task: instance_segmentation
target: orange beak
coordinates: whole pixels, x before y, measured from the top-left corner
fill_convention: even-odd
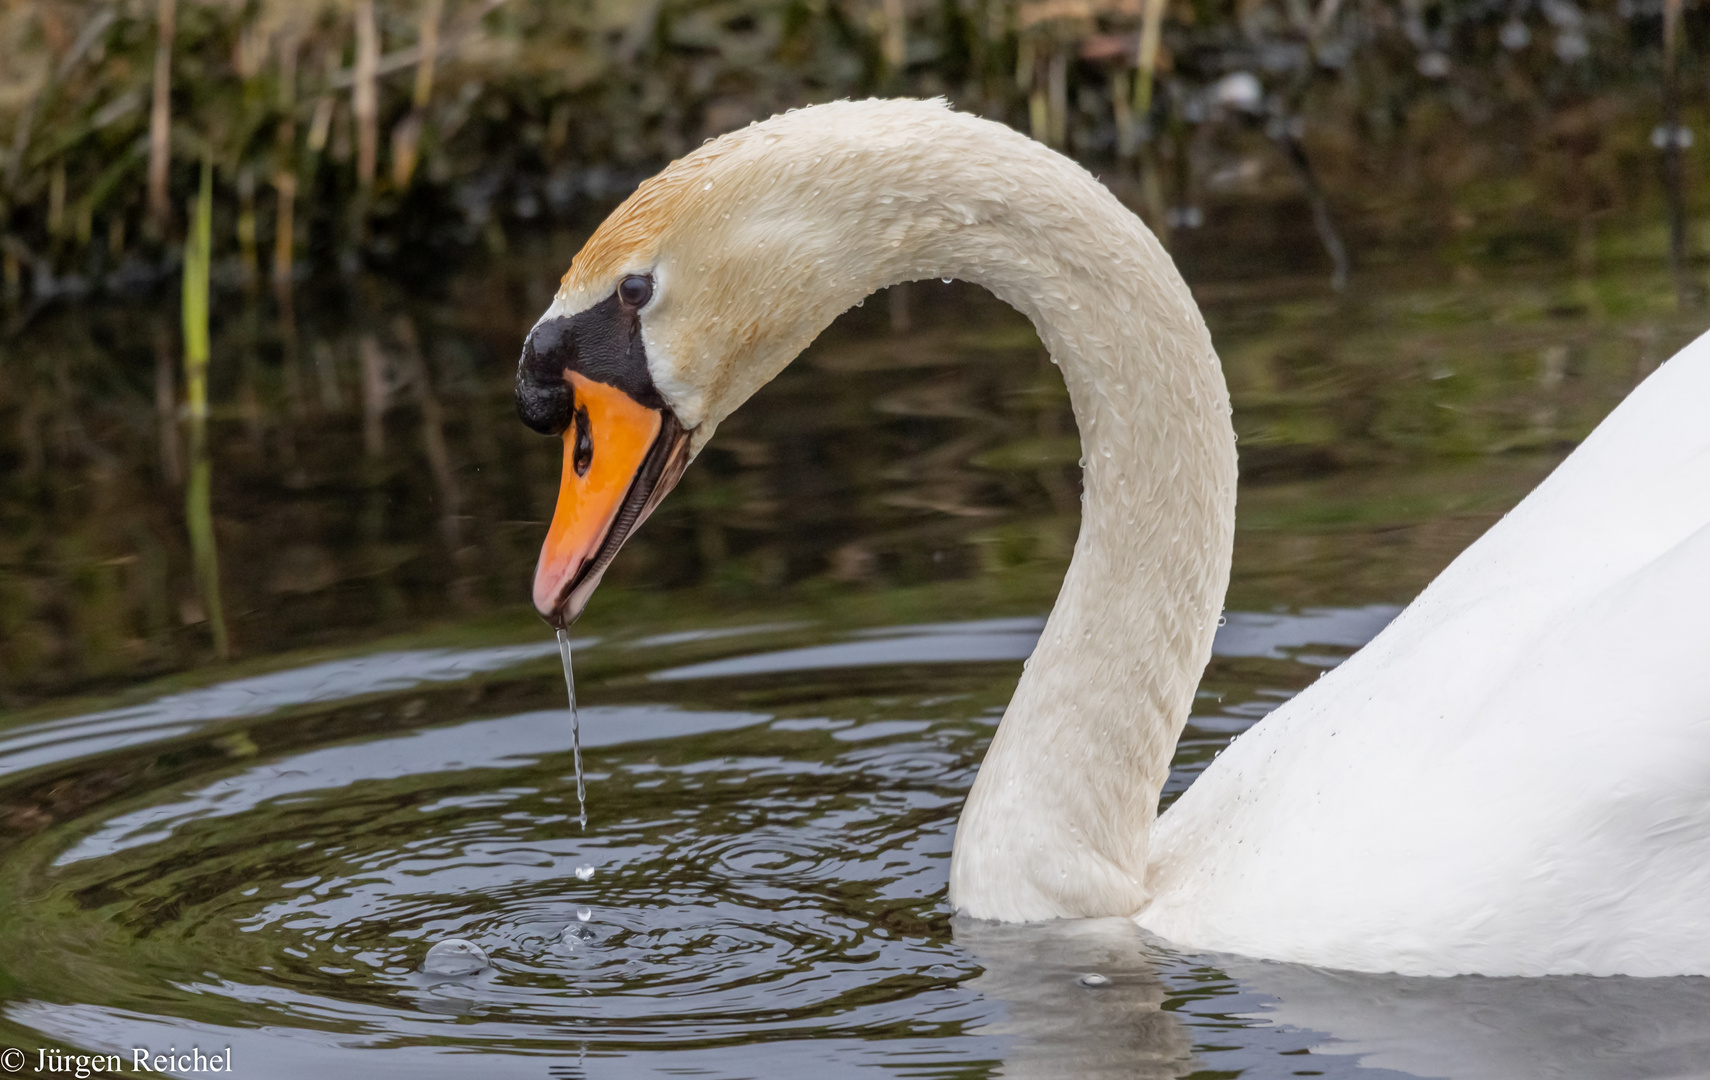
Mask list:
[[[550,624],[560,628],[577,619],[619,547],[677,482],[688,463],[688,435],[669,412],[644,406],[620,389],[573,372],[565,372],[573,400],[573,420],[563,433],[564,465],[556,508],[537,566],[532,596],[537,610]]]

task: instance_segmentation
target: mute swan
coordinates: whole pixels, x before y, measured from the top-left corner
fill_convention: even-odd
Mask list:
[[[965,803],[950,867],[950,902],[967,916],[1008,921],[1123,915],[1180,946],[1357,970],[1427,974],[1710,974],[1710,631],[1710,344],[1700,340],[1654,374],[1527,500],[1471,547],[1368,647],[1246,733],[1154,824],[1158,795],[1210,650],[1230,569],[1237,457],[1222,369],[1190,292],[1153,235],[1083,168],[1007,128],[924,101],[837,102],[780,115],[702,146],[641,186],[588,240],[525,345],[518,373],[518,412],[532,428],[564,438],[564,481],[533,586],[536,608],[559,627],[579,614],[617,548],[666,493],[724,418],[774,376],[840,313],[876,289],[906,280],[952,276],[979,283],[1029,316],[1064,375],[1085,450],[1083,524],[1063,588]]]

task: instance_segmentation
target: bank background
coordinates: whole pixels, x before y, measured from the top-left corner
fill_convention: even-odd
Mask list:
[[[1356,647],[1558,462],[1633,385],[1706,325],[1705,10],[1677,1],[1179,0],[436,0],[342,3],[4,0],[0,17],[0,852],[1,1041],[90,1051],[134,1034],[282,1024],[321,1048],[399,1011],[401,1045],[460,1045],[409,972],[432,937],[559,892],[592,857],[562,830],[563,746],[534,746],[529,778],[457,755],[362,773],[361,798],[300,778],[315,753],[402,761],[394,741],[557,708],[564,691],[527,585],[558,487],[559,453],[513,418],[509,385],[521,343],[587,233],[642,179],[706,139],[785,109],[852,95],[940,96],[1069,153],[1099,176],[1166,243],[1206,313],[1233,392],[1243,482],[1231,615],[1166,800],[1232,735]],[[595,820],[634,868],[698,862],[710,894],[761,865],[826,901],[784,940],[776,898],[732,900],[742,963],[711,977],[709,1035],[690,1006],[638,1034],[602,1012],[583,1054],[715,1053],[777,1010],[804,1039],[931,1040],[904,1020],[929,990],[955,999],[944,1046],[982,1030],[976,963],[954,946],[940,886],[954,810],[1069,558],[1077,523],[1079,446],[1061,381],[1025,320],[972,286],[927,280],[870,297],[732,420],[614,565],[579,629],[585,700],[607,707],[761,716],[775,735],[622,743],[591,753]],[[878,940],[867,974],[913,988],[878,1007],[847,987],[803,1007],[766,997],[767,968],[810,978],[831,955]],[[443,1016],[498,1016],[554,1053],[547,1003],[591,985],[518,962],[510,997]],[[546,862],[498,899],[447,880],[405,889],[412,843],[446,857]],[[871,834],[794,836],[764,858],[749,849],[778,800],[825,808],[860,801]],[[828,879],[901,836],[914,862],[853,899]],[[1189,1035],[1142,1043],[1162,1072],[1217,1064],[1220,1044],[1189,1022]],[[784,746],[775,731],[848,721],[907,766],[893,776],[823,732]],[[716,918],[703,911],[646,938],[694,970],[720,952],[687,928]],[[723,770],[756,801],[709,804],[694,770]],[[870,664],[761,655],[880,642]],[[592,900],[634,913],[665,896],[629,882]],[[926,801],[907,814],[879,798],[906,773]],[[650,952],[618,986],[637,995],[665,962]],[[508,811],[531,823],[502,844],[480,829]],[[944,1051],[976,1073],[1008,1050]],[[1160,1001],[1200,1000],[1166,978]],[[225,783],[245,809],[215,812]]]

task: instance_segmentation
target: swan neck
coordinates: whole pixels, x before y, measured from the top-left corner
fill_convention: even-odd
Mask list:
[[[1202,318],[1172,261],[1143,224],[1085,172],[1054,155],[1053,197],[1009,202],[1008,212],[960,234],[951,251],[954,272],[986,286],[1029,316],[1065,379],[1082,441],[1084,491],[1080,532],[1061,592],[986,756],[959,824],[952,865],[951,902],[968,915],[1009,920],[1133,914],[1145,905],[1148,838],[1174,749],[1209,654],[1228,581],[1235,502],[1235,450],[1226,385]]]
[[[1235,497],[1235,454],[1225,380],[1197,306],[1169,257],[1144,225],[1085,169],[1012,130],[926,102],[838,102],[781,116],[720,139],[681,160],[636,193],[591,239],[558,296],[565,311],[608,293],[621,273],[653,273],[658,287],[641,325],[653,381],[700,447],[719,422],[775,375],[843,311],[876,289],[908,280],[955,277],[983,285],[1028,316],[1064,376],[1082,439],[1084,491],[1080,532],[1062,590],[969,795],[951,859],[951,901],[969,915],[1010,920],[1135,913],[1144,902],[1148,835],[1170,759],[1209,652],[1228,577]]]

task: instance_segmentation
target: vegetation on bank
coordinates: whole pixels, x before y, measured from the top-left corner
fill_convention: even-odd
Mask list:
[[[215,165],[215,252],[230,279],[291,281],[311,263],[419,272],[443,244],[503,245],[507,230],[609,204],[645,174],[709,137],[781,109],[853,94],[937,95],[1015,126],[1100,167],[1161,232],[1198,225],[1218,197],[1291,202],[1310,212],[1339,282],[1350,265],[1345,236],[1503,234],[1543,219],[1589,230],[1612,211],[1672,212],[1676,256],[1686,257],[1685,202],[1691,202],[1693,144],[1682,122],[1699,114],[1710,18],[1680,0],[992,0],[4,0],[0,23],[0,242],[9,297],[142,285],[167,276],[183,239],[201,162]]]

